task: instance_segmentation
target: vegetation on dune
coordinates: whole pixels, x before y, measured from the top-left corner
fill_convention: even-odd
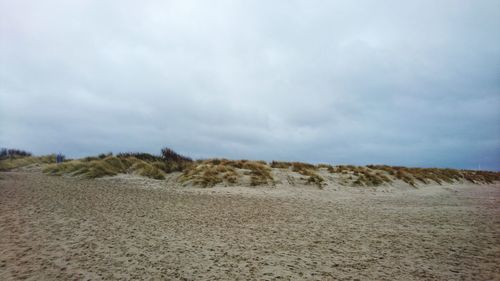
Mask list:
[[[295,171],[312,170],[316,170],[320,167],[318,167],[312,164],[300,162],[290,162],[276,161],[272,161],[271,163],[271,167],[273,168],[286,169],[293,168],[291,169]]]
[[[152,164],[133,157],[123,158],[113,156],[109,156],[103,159],[89,160],[88,159],[82,160],[75,160],[69,161],[59,164],[54,164],[47,166],[43,171],[52,175],[59,175],[80,176],[91,179],[94,178],[98,178],[106,176],[113,176],[119,174],[126,174],[126,173],[139,175],[155,179],[164,179],[164,172]]]
[[[292,171],[296,172],[302,175],[307,177],[306,179],[306,183],[309,184],[318,186],[319,188],[323,188],[324,182],[325,182],[324,178],[317,174],[318,167],[315,166],[311,164],[299,162],[292,162]]]
[[[6,171],[35,164],[47,164],[56,162],[56,155],[34,156],[21,156],[9,157],[5,159],[0,160],[0,171]]]
[[[437,184],[450,183],[449,184],[462,181],[466,181],[474,183],[492,183],[500,180],[500,173],[496,172],[448,169],[430,168],[415,168],[381,165],[369,165],[365,167],[348,165],[342,165],[329,167],[328,172],[338,174],[345,179],[350,180],[353,186],[378,186],[391,183],[397,180],[401,181],[411,186],[415,187],[419,184],[426,184],[437,183]]]
[[[377,171],[370,169],[366,167],[347,165],[340,165],[338,166],[331,166],[326,169],[331,173],[336,173],[341,175],[351,181],[350,184],[354,186],[379,186],[385,184],[390,184],[393,180],[382,171]]]
[[[477,183],[490,184],[500,180],[500,173],[496,172],[484,171],[460,170],[443,168],[418,168],[400,167],[398,166],[394,167],[383,165],[369,165],[368,167],[372,169],[381,170],[386,172],[394,177],[414,186],[418,183],[428,184],[433,182],[438,184],[459,182],[460,181],[467,181],[473,183]]]
[[[316,166],[312,164],[300,162],[291,162],[275,161],[271,161],[271,167],[281,169],[290,169],[295,172],[307,177],[305,179],[305,183],[317,186],[322,189],[325,183],[325,179],[316,172],[321,168],[328,166],[323,164]]]
[[[190,158],[179,154],[172,150],[172,149],[166,147],[161,150],[161,157],[162,157],[164,161],[181,162],[191,162],[194,161]]]
[[[17,149],[0,148],[0,160],[1,160],[24,157],[32,156],[32,153],[23,150]]]
[[[20,149],[16,149],[0,148],[0,171],[6,171],[17,168],[33,164],[42,163],[50,163],[53,159],[55,163],[55,157],[52,157],[52,155],[39,157],[33,157],[31,153]]]
[[[160,180],[165,179],[165,171],[163,171],[154,163],[148,163],[144,161],[140,160],[139,160],[131,166],[130,171],[135,174],[146,177]]]
[[[63,163],[57,164],[53,164],[46,167],[43,171],[46,173],[59,176],[64,175],[77,176],[81,176],[87,178],[94,178],[111,175],[115,175],[119,172],[118,168],[111,165],[103,160],[96,158],[98,159],[84,159],[68,161]]]
[[[288,169],[292,166],[292,162],[275,161],[272,161],[270,165],[273,168],[284,169]]]
[[[212,187],[220,183],[229,183],[233,184],[236,183],[239,177],[236,171],[233,167],[220,164],[206,163],[198,163],[190,168],[185,170],[182,175],[181,180],[183,182],[191,181],[195,185],[203,187]]]
[[[301,162],[293,162],[273,161],[269,164],[264,161],[214,159],[194,161],[190,158],[179,154],[168,148],[162,149],[160,155],[155,155],[147,153],[120,153],[115,156],[111,153],[105,153],[94,156],[69,161],[61,154],[55,154],[43,156],[34,156],[30,153],[19,149],[10,149],[2,148],[0,152],[0,172],[34,164],[50,164],[45,167],[44,172],[54,175],[80,176],[86,178],[96,178],[121,174],[133,174],[156,179],[165,179],[166,174],[174,172],[183,172],[179,180],[184,183],[189,182],[197,186],[210,187],[220,184],[229,185],[248,184],[252,186],[269,185],[274,185],[275,181],[272,174],[272,169],[282,169],[297,173],[303,176],[304,184],[315,185],[322,189],[327,180],[319,174],[327,171],[344,185],[365,187],[386,185],[401,181],[411,186],[415,187],[420,184],[438,184],[462,182],[469,182],[477,184],[489,184],[500,181],[500,172],[446,169],[432,168],[415,168],[381,165],[370,165],[364,166],[342,165],[334,166],[326,164],[315,165]]]
[[[328,164],[327,164],[321,163],[323,164],[319,164],[315,166],[319,169],[328,169],[332,168],[332,165]]]
[[[271,169],[266,162],[262,161],[237,160],[215,159],[198,161],[185,170],[181,178],[181,181],[185,182],[189,181],[196,185],[207,187],[215,186],[216,184],[223,183],[227,185],[232,184],[236,184],[243,174],[250,176],[250,185],[255,186],[273,184],[274,180],[271,174]]]
[[[153,155],[148,153],[126,152],[128,153],[118,153],[116,156],[120,158],[129,158],[133,157],[144,161],[151,162],[156,162],[163,161],[162,157],[157,155]]]
[[[178,172],[182,172],[187,166],[191,165],[192,161],[190,158],[181,156],[173,151],[174,154],[179,155],[179,157],[169,157],[154,155],[147,153],[121,153],[117,154],[117,158],[124,159],[135,158],[143,161],[150,164],[160,170],[166,173]]]
[[[271,173],[271,169],[266,162],[262,161],[250,161],[242,160],[237,162],[242,162],[242,169],[246,169],[245,174],[250,175],[251,183],[252,186],[257,186],[261,185],[274,184],[274,179]]]
[[[161,155],[154,155],[147,153],[120,153],[115,156],[111,153],[103,154],[96,156],[81,158],[83,159],[69,161],[55,165],[51,165],[45,168],[44,172],[53,175],[60,175],[81,176],[87,178],[98,178],[106,176],[113,176],[119,174],[134,174],[155,179],[165,179],[165,174],[177,171],[183,171],[193,161],[189,158],[181,155],[168,148],[164,148]]]

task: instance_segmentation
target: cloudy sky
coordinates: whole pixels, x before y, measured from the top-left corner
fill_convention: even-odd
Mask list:
[[[500,0],[470,0],[284,1],[101,1],[44,1],[0,0],[0,146],[26,149],[38,154],[58,152],[74,157],[105,152],[135,151],[158,152],[164,145],[196,158],[216,157],[360,164],[380,163],[396,165],[494,169],[500,169]]]

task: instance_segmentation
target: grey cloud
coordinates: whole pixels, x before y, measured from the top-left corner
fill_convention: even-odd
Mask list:
[[[195,157],[217,157],[290,160],[358,164],[380,163],[405,165],[500,169],[500,33],[500,4],[496,1],[332,1],[255,1],[247,2],[221,1],[43,1],[0,1],[0,146],[26,148],[40,154],[60,151],[74,157],[106,151],[138,151],[157,152],[164,144]]]

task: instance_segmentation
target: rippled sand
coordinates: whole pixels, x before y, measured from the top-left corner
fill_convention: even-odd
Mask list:
[[[427,187],[417,190],[393,191],[388,193],[358,190],[348,191],[317,190],[308,188],[227,188],[203,189],[168,186],[168,182],[131,178],[91,180],[50,177],[37,172],[3,172],[0,181],[0,280],[162,280],[490,280],[500,280],[500,186],[472,186]]]

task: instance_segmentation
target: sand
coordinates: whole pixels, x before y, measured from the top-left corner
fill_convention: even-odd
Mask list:
[[[500,185],[480,185],[429,186],[410,190],[373,190],[360,188],[329,190],[283,186],[274,188],[220,187],[209,189],[175,186],[168,182],[130,177],[121,177],[93,180],[53,177],[33,171],[1,173],[0,186],[0,280],[500,280],[500,196]]]

